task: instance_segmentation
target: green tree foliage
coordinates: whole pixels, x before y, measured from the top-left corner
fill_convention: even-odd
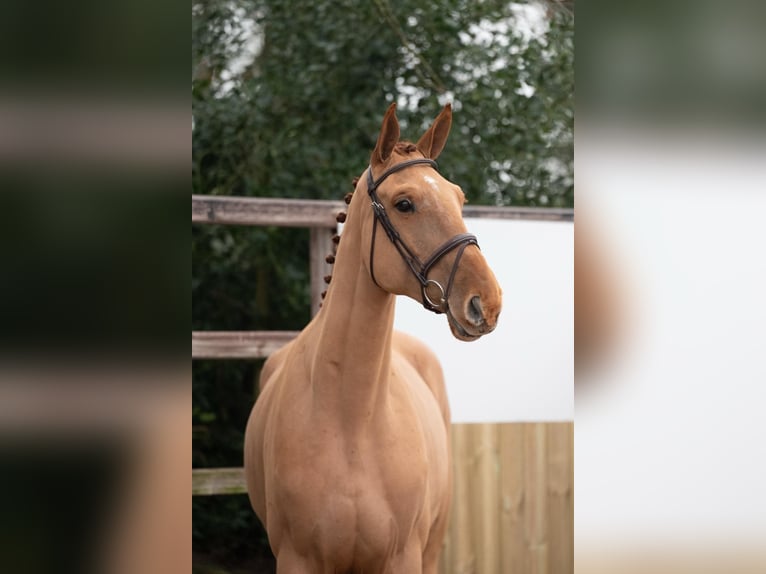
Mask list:
[[[416,138],[445,102],[452,101],[455,108],[454,128],[441,165],[446,175],[457,180],[474,203],[571,206],[573,202],[572,153],[573,109],[573,15],[559,3],[529,4],[451,0],[429,3],[349,0],[333,2],[234,0],[209,2],[193,5],[193,40],[194,186],[204,193],[292,197],[339,197],[350,177],[363,171],[387,103],[397,101],[405,135]]]
[[[450,140],[438,163],[444,175],[461,185],[471,203],[495,205],[573,206],[573,16],[570,2],[512,3],[489,0],[442,0],[438,2],[341,0],[337,1],[211,0],[192,3],[193,194],[206,194],[340,199],[350,188],[350,180],[365,169],[387,104],[396,100],[404,138],[417,139],[444,103],[451,101],[455,112]],[[192,227],[192,321],[195,330],[301,329],[309,319],[308,230],[205,225]],[[194,362],[194,464],[201,467],[241,465],[242,432],[253,401],[259,362]],[[194,551],[222,564],[245,564],[265,549],[263,534],[244,496],[194,499]]]

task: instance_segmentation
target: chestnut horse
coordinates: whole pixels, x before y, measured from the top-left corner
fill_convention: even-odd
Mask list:
[[[270,356],[261,373],[261,391],[247,425],[244,455],[248,492],[252,506],[267,530],[279,574],[338,573],[435,573],[447,526],[452,486],[449,438],[450,414],[441,368],[434,354],[418,340],[393,330],[396,294],[412,297],[432,311],[445,314],[454,337],[469,342],[494,330],[501,307],[501,289],[480,251],[475,237],[467,233],[462,217],[463,191],[440,175],[434,161],[444,147],[451,124],[451,109],[448,104],[417,143],[399,142],[399,126],[393,103],[386,113],[369,168],[360,176],[350,203],[332,278],[322,309],[296,339]]]

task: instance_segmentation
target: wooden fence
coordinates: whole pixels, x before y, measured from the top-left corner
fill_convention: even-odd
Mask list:
[[[453,465],[455,474],[455,489],[449,529],[441,561],[441,573],[446,574],[518,573],[529,574],[564,574],[573,572],[573,424],[569,422],[548,423],[452,424]]]
[[[454,497],[450,526],[441,560],[441,574],[493,574],[497,573],[564,574],[573,572],[573,424],[569,422],[548,423],[453,424],[451,436],[455,476]],[[331,272],[324,256],[332,251],[332,235],[337,231],[336,214],[346,206],[340,201],[296,200],[192,195],[192,222],[237,225],[272,225],[310,228],[310,262],[312,314],[318,311],[324,276]],[[192,332],[192,359],[264,358],[296,336],[294,331],[251,331],[247,332]],[[243,468],[193,469],[193,495],[245,494]],[[558,221],[573,221],[573,209],[554,209],[465,206],[464,217]]]

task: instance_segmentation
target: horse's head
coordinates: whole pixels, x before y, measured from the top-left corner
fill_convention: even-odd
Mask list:
[[[363,227],[365,262],[375,283],[389,293],[406,295],[422,303],[427,309],[447,315],[450,328],[456,338],[466,341],[474,340],[494,330],[501,308],[501,288],[479,249],[476,237],[467,233],[462,216],[462,207],[466,199],[460,188],[440,175],[434,161],[444,147],[451,125],[451,107],[447,105],[416,144],[399,141],[399,125],[393,103],[384,117],[380,134],[371,158],[370,167],[360,180],[357,189],[372,206],[364,220]]]

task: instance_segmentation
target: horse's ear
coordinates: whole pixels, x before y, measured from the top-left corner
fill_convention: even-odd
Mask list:
[[[427,158],[436,159],[443,149],[445,145],[451,126],[452,116],[451,104],[447,103],[428,130],[423,135],[416,144],[418,148]]]
[[[372,162],[379,164],[385,163],[391,155],[395,145],[399,141],[400,131],[398,120],[395,113],[396,109],[396,103],[392,103],[387,110],[383,120],[380,133],[374,150],[372,156]]]

